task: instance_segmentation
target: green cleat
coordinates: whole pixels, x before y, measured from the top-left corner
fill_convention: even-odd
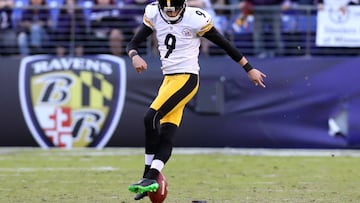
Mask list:
[[[156,192],[159,187],[159,185],[156,180],[153,179],[149,179],[145,178],[141,180],[138,182],[139,183],[133,184],[128,187],[129,191],[136,193]]]

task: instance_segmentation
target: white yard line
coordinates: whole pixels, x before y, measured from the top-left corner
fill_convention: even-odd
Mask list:
[[[109,166],[102,166],[100,167],[90,167],[86,168],[82,167],[83,168],[75,167],[28,167],[10,168],[4,168],[0,167],[0,172],[16,172],[14,173],[23,172],[37,172],[42,171],[46,172],[67,171],[96,171],[100,172],[107,171],[116,171],[120,169]]]
[[[173,154],[193,155],[191,154],[214,154],[235,155],[258,156],[319,156],[323,157],[330,156],[339,156],[360,157],[360,150],[334,149],[277,149],[255,148],[174,148]],[[45,156],[51,155],[52,156],[109,156],[132,155],[141,155],[145,152],[143,148],[125,148],[121,147],[117,148],[105,148],[101,150],[97,149],[83,148],[78,148],[69,150],[55,149],[44,150],[40,148],[32,147],[15,147],[11,148],[5,147],[0,147],[0,154],[7,154],[20,152],[25,151],[41,151],[40,155]]]

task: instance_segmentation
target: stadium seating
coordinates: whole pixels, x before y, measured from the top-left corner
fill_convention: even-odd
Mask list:
[[[285,47],[286,56],[313,55],[320,55],[325,54],[335,55],[339,54],[352,55],[354,54],[354,49],[327,49],[315,46],[317,18],[316,8],[312,6],[306,6],[300,8],[294,7],[293,10],[283,13],[282,20],[282,30]],[[240,10],[226,5],[225,7],[217,8],[217,10],[228,9],[230,14],[226,16],[222,15],[214,20],[221,20],[222,29],[225,31],[224,35],[246,55],[255,55],[254,51],[252,34],[254,17],[250,16],[246,19],[246,26],[236,24],[238,16],[242,14]],[[82,9],[83,15],[85,19],[85,26],[84,28],[89,34],[91,29],[90,22],[90,14],[92,9],[96,7],[94,0],[78,0],[77,3],[78,9]],[[56,27],[58,23],[58,19],[61,7],[65,6],[65,0],[45,0],[48,9],[51,9],[49,18],[53,21],[52,28]],[[14,0],[14,7],[12,15],[12,24],[15,29],[21,19],[23,11],[29,6],[30,0]],[[141,53],[150,55],[155,54],[151,40],[149,40],[145,45],[141,47]],[[126,22],[119,22],[125,34],[124,39],[129,40],[133,34],[131,26],[127,27]],[[224,51],[215,45],[211,45],[210,51],[209,55],[223,55]],[[265,32],[266,44],[269,47],[274,46],[274,41],[271,32]],[[115,6],[121,12],[126,5],[123,0],[115,0]],[[85,42],[87,40],[87,36],[83,36]],[[139,7],[139,9],[143,9],[143,7]],[[355,53],[359,52],[355,49]],[[17,48],[12,49],[17,51]]]
[[[51,17],[50,15],[51,20],[53,23],[53,28],[55,28],[57,26],[59,13],[60,13],[60,9],[64,4],[64,0],[46,0],[46,4],[48,5],[50,10],[51,10],[50,13]]]
[[[21,20],[22,16],[23,10],[27,8],[29,4],[29,0],[14,0],[14,7],[12,16],[13,26],[14,28],[17,27],[19,21]]]

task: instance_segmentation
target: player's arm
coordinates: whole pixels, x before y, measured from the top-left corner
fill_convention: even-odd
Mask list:
[[[144,24],[141,24],[140,27],[131,40],[128,44],[126,48],[126,50],[130,58],[130,53],[134,52],[134,51],[138,52],[138,48],[141,43],[146,40],[148,36],[150,36],[153,32],[153,30]]]
[[[129,43],[126,48],[126,49],[128,56],[132,59],[132,63],[136,71],[139,73],[147,69],[147,63],[140,57],[138,53],[139,53],[138,49],[139,45],[149,37],[153,32],[153,30],[144,24],[142,24]]]
[[[246,72],[249,72],[253,68],[248,61],[239,50],[235,47],[220,33],[219,33],[215,27],[212,27],[209,31],[204,34],[203,37],[204,37],[211,41],[221,48],[226,51],[226,52],[231,58],[242,66]]]
[[[203,35],[203,36],[223,49],[233,60],[241,65],[247,73],[250,80],[253,81],[256,86],[259,85],[265,88],[264,79],[267,76],[261,72],[253,67],[249,62],[245,56],[234,46],[220,33],[217,31],[215,27],[213,27],[208,31]]]

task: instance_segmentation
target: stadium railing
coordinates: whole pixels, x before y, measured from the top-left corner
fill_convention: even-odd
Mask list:
[[[316,15],[317,11],[315,6],[302,5],[293,7],[288,11],[282,13],[282,39],[285,45],[285,56],[311,56],[334,55],[359,55],[359,48],[348,48],[344,47],[338,48],[330,48],[318,47],[315,45],[316,29]],[[242,13],[238,6],[231,5],[224,6],[214,6],[215,11],[225,14],[219,14],[215,19],[221,27],[225,36],[245,54],[252,56],[255,55],[252,36],[252,31],[253,19],[251,16],[246,19],[247,26],[237,24],[237,20]],[[109,49],[102,48],[107,47],[109,42],[106,40],[102,40],[96,43],[96,38],[88,37],[93,35],[93,28],[91,24],[91,11],[100,8],[96,5],[83,3],[76,5],[75,10],[81,10],[86,22],[81,25],[76,25],[77,19],[71,19],[71,35],[61,41],[69,49],[68,53],[74,56],[76,44],[84,44],[84,54],[101,54],[105,52],[112,53]],[[123,50],[121,54],[125,54],[124,49],[133,34],[134,28],[134,23],[141,23],[142,19],[142,13],[145,6],[124,5],[120,3],[106,8],[110,9],[114,9],[120,12],[121,20],[114,19],[112,26],[120,28],[124,34],[124,41],[122,45]],[[12,15],[13,19],[13,32],[19,32],[18,29],[20,22],[22,13],[27,9],[33,9],[28,5],[15,5]],[[60,44],[55,38],[53,34],[56,26],[47,28],[50,39],[50,43],[45,46],[37,53],[56,54],[55,44]],[[55,4],[41,7],[40,9],[51,9],[50,13],[49,20],[55,21],[50,25],[59,25],[57,19],[60,9],[67,7],[65,5]],[[151,38],[141,46],[141,53],[148,55],[157,55],[155,41]],[[7,52],[0,54],[3,56],[20,56],[19,47],[7,47]],[[270,48],[275,46],[273,38],[271,36],[271,32],[266,32],[264,36],[266,40],[266,46]],[[211,45],[208,55],[224,55],[223,51],[214,45]],[[83,30],[79,36],[74,36],[77,29]],[[139,13],[135,15],[122,14],[124,13]],[[135,21],[127,21],[130,19],[135,19]],[[29,53],[34,55],[34,52]],[[269,9],[265,7],[262,9]]]

